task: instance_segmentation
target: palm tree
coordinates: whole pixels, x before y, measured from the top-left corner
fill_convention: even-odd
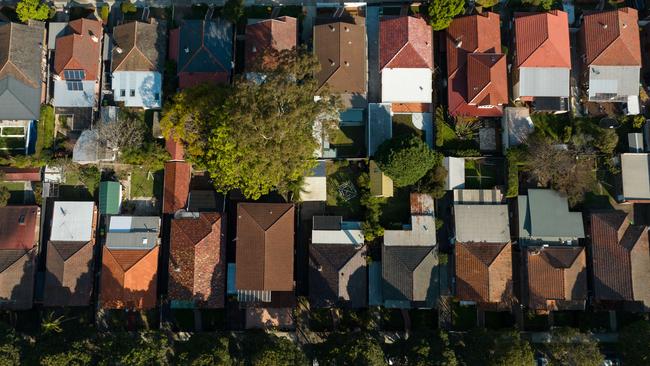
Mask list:
[[[44,334],[53,333],[61,333],[62,331],[61,324],[63,320],[63,316],[55,318],[54,312],[48,312],[45,316],[41,323],[41,329]]]

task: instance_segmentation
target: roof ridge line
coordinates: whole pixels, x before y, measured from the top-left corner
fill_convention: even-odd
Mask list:
[[[132,269],[154,250],[156,247],[157,249],[157,245],[154,246],[154,247],[150,249],[146,249],[146,253],[135,262],[126,270],[124,272],[125,276],[127,272],[128,272]]]
[[[12,249],[15,250],[22,250],[25,252],[20,256],[18,257],[5,268],[5,270],[8,269],[15,264],[22,258],[26,255],[32,250],[35,248],[33,248],[29,250],[23,249]],[[1,271],[0,273],[2,273]]]

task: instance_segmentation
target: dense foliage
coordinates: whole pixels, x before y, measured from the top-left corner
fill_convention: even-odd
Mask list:
[[[380,145],[375,154],[376,161],[382,171],[392,179],[395,187],[402,187],[414,184],[441,161],[441,156],[437,153],[430,149],[422,139],[416,136],[410,136],[402,135],[386,141]]]
[[[634,365],[646,365],[650,364],[650,322],[646,320],[640,320],[622,329],[619,335],[619,348],[625,364]]]
[[[436,332],[431,332],[414,334],[407,339],[399,339],[393,346],[396,356],[393,360],[394,364],[399,365],[422,366],[456,366],[459,364],[455,354],[452,348],[447,334],[441,331]]]
[[[337,333],[331,334],[323,344],[319,345],[321,351],[318,356],[319,364],[324,365],[360,365],[375,366],[385,365],[385,357],[379,341],[371,335],[365,332],[358,332],[354,333]]]
[[[42,21],[46,20],[50,18],[50,7],[45,3],[40,0],[22,0],[17,3],[16,10],[17,15],[21,22],[27,23],[30,20],[38,20]]]
[[[583,333],[571,328],[556,328],[551,331],[551,336],[550,340],[541,351],[545,357],[549,360],[549,366],[581,365],[582,366],[602,366],[604,358],[599,349],[597,341],[591,335]]]
[[[429,22],[435,32],[448,28],[451,23],[453,18],[463,13],[465,9],[465,0],[432,0],[429,4],[428,8]]]

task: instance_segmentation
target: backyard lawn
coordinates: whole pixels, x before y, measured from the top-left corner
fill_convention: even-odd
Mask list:
[[[490,189],[496,186],[496,169],[495,165],[489,164],[479,160],[467,159],[465,161],[465,189]]]
[[[337,153],[336,152],[337,157],[363,157],[365,154],[365,126],[343,126],[333,132],[330,138],[330,144],[332,148],[336,149]]]
[[[345,220],[354,219],[361,219],[360,190],[357,184],[358,177],[361,172],[361,168],[356,162],[338,161],[328,161],[326,165],[327,185],[327,201],[328,211],[333,214],[343,216]]]
[[[153,172],[143,169],[135,169],[131,174],[131,188],[130,195],[131,199],[138,197],[158,197],[162,196],[163,174],[163,170]]]

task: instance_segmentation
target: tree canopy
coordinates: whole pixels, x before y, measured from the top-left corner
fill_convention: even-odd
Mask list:
[[[386,141],[380,145],[375,154],[375,158],[382,171],[392,179],[395,186],[402,187],[414,184],[435,166],[440,164],[442,157],[437,153],[430,149],[422,139],[416,136],[402,135]]]
[[[597,341],[591,335],[579,332],[578,330],[571,328],[556,328],[551,331],[551,338],[542,351],[544,355],[549,361],[549,366],[581,365],[582,366],[599,366],[603,364],[604,358],[599,349]]]
[[[619,349],[626,364],[635,365],[645,365],[650,364],[650,322],[646,320],[640,320],[632,324],[623,328],[619,335]]]
[[[383,351],[378,340],[366,332],[356,332],[336,333],[331,334],[323,344],[319,345],[321,349],[318,360],[321,365],[364,365],[373,366],[386,365]]]
[[[285,338],[261,331],[250,331],[238,341],[241,352],[239,359],[249,365],[258,366],[273,366],[277,365],[296,366],[308,365],[308,360],[304,353],[296,344]]]
[[[465,0],[432,0],[428,5],[429,22],[435,32],[448,28],[451,23],[453,18],[463,13],[465,9]]]
[[[173,103],[169,103],[160,124],[166,137],[172,136],[185,146],[188,159],[209,172],[218,191],[224,192],[239,188],[245,196],[254,199],[275,189],[287,191],[315,166],[314,153],[320,144],[314,135],[314,121],[319,120],[325,132],[330,130],[338,120],[338,99],[323,91],[318,91],[318,84],[312,77],[320,65],[313,55],[303,49],[278,52],[276,62],[265,66],[263,81],[257,82],[241,79],[236,80],[232,86],[203,85],[184,90],[173,98]],[[322,98],[317,101],[313,100],[317,92]]]
[[[449,341],[447,334],[441,331],[433,333],[414,333],[407,340],[402,339],[396,342],[397,354],[398,359],[393,361],[398,365],[421,366],[458,366],[458,361]]]
[[[30,20],[38,20],[42,21],[50,18],[50,7],[45,3],[40,0],[22,0],[18,2],[16,9],[16,13],[21,22],[25,23]]]

